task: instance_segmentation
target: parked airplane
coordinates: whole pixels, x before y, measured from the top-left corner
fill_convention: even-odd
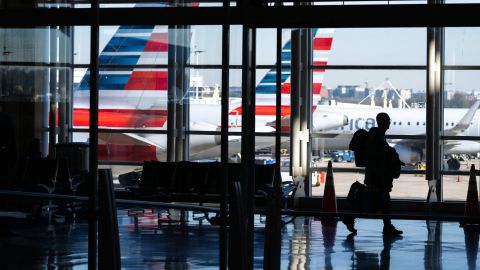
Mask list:
[[[329,110],[333,112],[340,111],[350,118],[347,125],[325,132],[317,130],[313,132],[320,132],[324,137],[319,138],[317,142],[324,150],[334,150],[347,149],[353,133],[357,130],[363,128],[368,130],[376,125],[375,117],[380,112],[385,112],[391,117],[391,124],[387,134],[404,135],[425,135],[426,113],[425,109],[407,108],[390,108],[355,106],[353,103],[352,106],[339,108],[330,106],[325,106],[319,105],[322,109]],[[466,136],[480,136],[480,115],[476,114],[480,101],[476,101],[470,109],[460,109],[446,108],[444,111],[444,135],[449,136],[463,135]],[[413,164],[424,161],[425,153],[425,147],[424,140],[398,139],[394,139],[389,143],[394,146],[400,156],[400,159],[406,163]],[[476,154],[480,152],[480,142],[476,141],[464,141],[446,140],[443,145],[444,147],[444,154]],[[458,169],[458,163],[452,162],[449,169]]]
[[[99,127],[116,128],[166,130],[168,73],[167,68],[142,68],[136,66],[145,65],[167,65],[169,47],[167,26],[120,26],[106,45],[99,57],[100,68],[99,87]],[[164,160],[166,153],[166,134],[130,133],[99,133],[99,160],[140,161],[152,159]],[[265,124],[275,119],[275,70],[270,70],[265,74],[257,85],[256,132],[271,132],[275,129]],[[220,120],[220,105],[218,101],[207,103],[190,102],[190,130],[218,131]],[[89,72],[88,70],[74,93],[73,126],[77,128],[84,128],[89,126]],[[212,158],[219,156],[219,139],[212,135],[190,136],[190,159]],[[314,29],[314,62],[319,63],[326,63],[331,46],[333,30]],[[314,126],[321,131],[345,125],[348,120],[343,114],[320,110],[314,107],[314,114],[321,114],[322,120]],[[289,115],[290,73],[289,69],[282,69],[282,115]],[[232,109],[230,113],[229,126],[233,129],[238,128],[241,121],[241,103],[233,99],[230,105]],[[323,75],[323,69],[314,73],[313,91],[315,97],[319,97]],[[288,63],[290,59],[290,41],[287,39],[282,48],[282,63]],[[230,136],[231,153],[238,153],[239,136]],[[260,137],[255,141],[258,147],[272,143],[272,138]],[[189,55],[191,44],[174,44],[174,46],[181,46]],[[80,135],[74,140],[85,140]],[[107,67],[115,64],[114,68]]]

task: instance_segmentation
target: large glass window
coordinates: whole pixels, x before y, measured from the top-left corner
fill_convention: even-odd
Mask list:
[[[88,168],[81,157],[74,161],[73,156],[86,157],[83,153],[87,151],[85,145],[78,145],[82,153],[71,151],[69,147],[59,147],[72,139],[69,131],[71,95],[73,76],[73,27],[57,26],[50,27],[16,28],[0,28],[0,87],[1,157],[0,172],[1,188],[22,192],[37,192],[43,194],[76,194],[79,188],[85,187],[86,176]],[[2,196],[1,203],[1,211],[14,213],[21,218],[28,216],[47,219],[58,208],[67,207],[68,203],[38,198],[19,197],[13,198]],[[35,221],[34,226],[24,223],[19,233],[27,232],[34,237],[42,237],[48,228]],[[1,222],[5,232],[17,227],[16,219],[3,218]],[[71,212],[65,211],[59,218],[66,218]],[[6,260],[5,265],[10,265],[11,261]],[[5,247],[11,248],[11,243]]]
[[[313,77],[319,91],[314,93],[315,106],[312,116],[314,137],[312,141],[313,179],[313,196],[322,195],[324,186],[316,178],[323,176],[328,160],[333,161],[336,191],[337,196],[346,196],[350,186],[355,180],[363,181],[362,168],[355,167],[354,156],[348,150],[348,146],[354,132],[359,129],[369,129],[376,126],[376,115],[381,112],[386,112],[391,118],[390,128],[386,133],[389,145],[395,148],[406,165],[403,174],[393,184],[392,198],[407,198],[424,199],[429,188],[422,173],[425,161],[426,89],[426,30],[421,28],[383,29],[368,28],[362,29],[319,29],[314,36],[313,69]]]
[[[443,178],[443,195],[445,200],[465,200],[468,188],[468,173],[472,164],[478,167],[478,158],[480,151],[480,126],[478,108],[478,100],[480,96],[480,89],[476,80],[480,74],[480,56],[475,48],[480,38],[480,28],[474,27],[470,28],[461,27],[457,28],[445,28],[444,70],[443,91],[444,89],[443,102],[444,106],[443,117],[444,138],[443,143],[443,170],[445,174]]]

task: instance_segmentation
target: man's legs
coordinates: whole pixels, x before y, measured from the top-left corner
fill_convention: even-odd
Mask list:
[[[353,217],[341,217],[341,221],[345,224],[348,230],[352,233],[356,233],[357,231],[354,226],[354,223],[355,221]]]
[[[391,201],[390,197],[389,192],[379,192],[378,195],[378,202],[381,207],[381,210],[382,214],[386,214],[386,215],[390,214],[390,201]],[[399,235],[403,233],[403,231],[397,229],[393,226],[389,217],[384,217],[383,220],[384,225],[383,230],[383,234],[390,235]]]

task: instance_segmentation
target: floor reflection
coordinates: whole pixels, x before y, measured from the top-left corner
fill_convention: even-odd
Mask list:
[[[465,246],[467,257],[468,265],[468,269],[471,270],[476,269],[477,263],[477,256],[478,252],[479,240],[480,230],[478,226],[473,226],[465,225],[463,228],[465,236]]]
[[[406,221],[396,220],[395,224],[405,232],[403,237],[382,237],[382,220],[359,219],[356,224],[357,234],[350,234],[343,224],[333,220],[319,220],[312,218],[299,217],[282,228],[281,269],[303,270],[310,269],[477,269],[480,232],[479,226],[466,226],[461,229],[456,222],[418,221]],[[122,269],[219,269],[219,227],[211,225],[197,216],[187,215],[188,222],[182,224],[177,220],[168,220],[163,212],[152,211],[136,216],[128,216],[125,209],[118,212],[122,260]],[[81,221],[71,224],[48,224],[42,221],[17,218],[10,221],[11,228],[20,235],[13,237],[0,237],[0,251],[1,269],[87,269],[87,223]],[[263,268],[264,223],[256,216],[254,238],[254,269]]]

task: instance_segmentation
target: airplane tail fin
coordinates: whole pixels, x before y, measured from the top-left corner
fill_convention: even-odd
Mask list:
[[[480,100],[477,100],[470,108],[458,123],[452,128],[445,131],[445,135],[456,135],[465,131],[469,126],[480,104]]]
[[[332,46],[334,29],[314,29],[313,50],[313,66],[317,65],[322,66],[327,65],[328,59],[329,54]],[[325,69],[321,68],[313,68],[313,104],[316,105],[321,99],[321,94],[323,82],[324,77]]]
[[[166,90],[168,86],[167,82],[168,78],[166,69],[157,69],[153,70],[149,69],[140,69],[134,68],[135,65],[144,64],[167,64],[168,56],[168,29],[164,26],[141,25],[143,26],[120,26],[107,43],[99,55],[99,64],[103,66],[111,64],[118,65],[126,65],[121,71],[102,68],[99,78],[99,90]],[[87,70],[81,81],[77,90],[89,90],[90,70]]]
[[[313,65],[321,66],[325,66],[328,60],[328,56],[331,50],[333,38],[334,29],[321,29],[315,28],[312,30],[313,38]],[[256,91],[257,94],[275,94],[276,90],[275,84],[276,78],[276,70],[271,68],[263,77],[257,86]],[[313,89],[314,105],[320,100],[321,92],[325,69],[323,68],[315,68],[313,71]],[[281,85],[282,84],[281,90],[282,94],[290,95],[291,87],[291,71],[289,67],[282,67]],[[282,46],[282,64],[287,65],[291,63],[291,41],[289,40]]]

